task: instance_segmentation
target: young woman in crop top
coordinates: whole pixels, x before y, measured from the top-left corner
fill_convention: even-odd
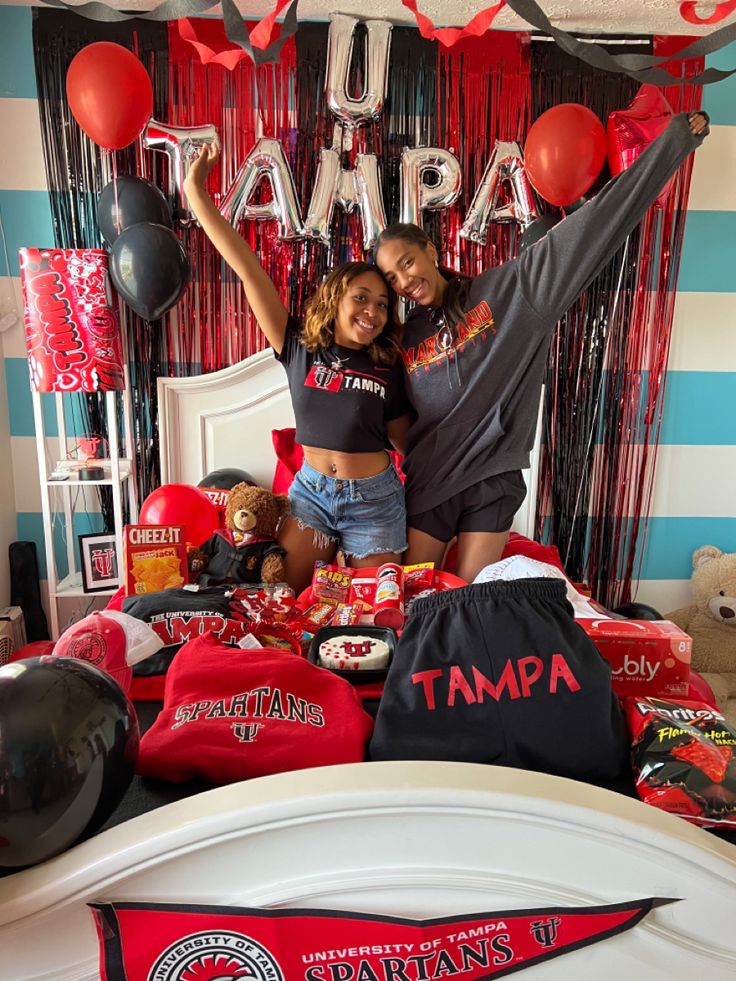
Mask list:
[[[397,559],[406,546],[403,486],[384,448],[394,432],[405,432],[407,408],[400,354],[400,327],[395,315],[395,296],[376,267],[361,262],[347,263],[331,272],[308,304],[302,325],[291,316],[254,252],[217,209],[205,188],[205,179],[220,157],[217,149],[206,145],[190,169],[184,186],[189,204],[211,242],[243,282],[247,299],[259,325],[287,373],[297,427],[296,438],[304,449],[304,463],[289,491],[291,513],[279,530],[278,541],[285,551],[286,579],[299,592],[310,582],[315,560],[331,561],[339,548],[351,566],[373,566]]]

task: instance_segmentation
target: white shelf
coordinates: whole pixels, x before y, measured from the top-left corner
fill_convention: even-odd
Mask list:
[[[102,479],[95,480],[91,480],[69,477],[69,478],[56,480],[48,479],[44,482],[50,487],[59,486],[92,486],[107,485],[112,486],[115,482],[112,477],[106,477]],[[123,482],[131,477],[131,471],[126,471],[119,474],[118,482],[122,484]]]
[[[122,419],[117,392],[106,392],[104,398],[104,410],[107,420],[109,455],[105,458],[86,462],[70,459],[77,441],[76,434],[67,436],[64,398],[67,393],[55,393],[58,445],[53,468],[65,471],[70,475],[64,480],[50,480],[41,399],[38,392],[33,393],[34,416],[40,483],[52,639],[58,639],[61,627],[59,605],[62,599],[85,597],[89,599],[114,595],[117,589],[83,590],[74,523],[75,510],[79,502],[78,488],[107,486],[111,488],[113,525],[118,571],[122,576],[123,538],[123,519],[126,508],[133,524],[137,519],[137,500],[133,451],[133,425],[128,373],[125,365],[124,370],[126,385],[122,393]],[[57,561],[55,552],[58,547],[53,534],[53,522],[60,511],[63,517],[65,536],[66,567],[70,572],[61,581],[57,580]],[[104,470],[105,477],[95,480],[83,480],[78,476],[79,464],[90,467],[97,466]]]
[[[50,591],[49,595],[57,598],[78,597],[112,596],[118,591],[117,587],[112,589],[100,590],[95,590],[91,592],[83,590],[81,573],[76,572],[67,576],[58,583],[56,589],[52,592]]]

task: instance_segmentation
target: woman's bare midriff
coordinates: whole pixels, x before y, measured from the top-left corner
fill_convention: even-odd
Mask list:
[[[349,479],[361,479],[374,476],[386,470],[389,464],[389,459],[386,451],[379,451],[368,453],[344,453],[312,447],[304,446],[304,455],[308,464],[325,475],[337,478]]]

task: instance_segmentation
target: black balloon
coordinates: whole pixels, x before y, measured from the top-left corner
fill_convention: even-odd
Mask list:
[[[212,472],[207,475],[201,480],[197,486],[205,488],[212,488],[229,490],[237,484],[242,482],[256,486],[256,482],[251,475],[244,471],[236,468],[223,468]]]
[[[560,219],[559,215],[551,213],[542,215],[530,223],[522,232],[519,239],[517,254],[521,254],[526,249],[538,241],[559,223]]]
[[[633,602],[617,607],[613,612],[623,618],[635,620],[662,620],[663,616],[659,611],[645,604]]]
[[[0,868],[18,868],[44,861],[100,828],[117,806],[133,778],[139,743],[139,729],[136,714],[127,696],[110,676],[78,659],[41,657],[11,663],[0,668]]]
[[[172,228],[172,215],[169,203],[158,187],[139,177],[125,175],[107,184],[101,193],[98,201],[97,214],[98,225],[107,244],[111,246],[122,232],[133,225],[143,222],[159,224]]]
[[[128,228],[117,238],[111,249],[110,274],[114,285],[125,302],[138,314],[146,320],[156,320],[177,303],[186,287],[189,274],[189,265],[187,257],[177,236],[171,229],[159,224],[139,223]]]

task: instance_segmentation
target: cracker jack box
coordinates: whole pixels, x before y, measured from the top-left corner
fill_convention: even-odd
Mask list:
[[[692,639],[672,622],[664,620],[654,621],[603,619],[581,619],[577,621],[602,655],[611,665],[613,691],[621,697],[630,695],[660,697],[686,696],[689,686]]]
[[[130,596],[141,595],[166,589],[179,588],[186,584],[188,579],[186,540],[184,526],[126,525],[124,534],[125,595]]]

